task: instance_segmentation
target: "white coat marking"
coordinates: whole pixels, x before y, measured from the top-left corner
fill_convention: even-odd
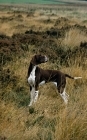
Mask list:
[[[30,103],[29,106],[32,106],[33,102],[35,103],[37,101],[38,97],[38,95],[39,91],[35,91],[35,88],[33,86],[32,89],[30,93],[31,95]]]
[[[30,93],[31,97],[29,106],[31,106],[34,101],[35,95],[35,88],[33,86],[32,89]]]
[[[74,77],[75,81],[77,79],[83,78],[81,77]]]
[[[60,94],[66,105],[68,102],[69,95],[65,92],[65,88],[62,94],[61,92]]]
[[[42,85],[45,84],[45,81],[43,81],[38,85]]]
[[[35,84],[35,74],[36,66],[34,66],[33,70],[31,72],[29,77],[28,78],[28,83],[32,86],[36,85]]]
[[[57,82],[52,82],[55,86],[56,85],[57,88]]]
[[[35,91],[34,98],[34,103],[37,101],[38,97],[38,95],[39,91]]]

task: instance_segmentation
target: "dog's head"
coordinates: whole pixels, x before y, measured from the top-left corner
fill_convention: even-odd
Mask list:
[[[41,55],[34,55],[31,61],[32,63],[36,65],[47,62],[49,59],[48,60],[47,56],[43,55],[39,54]]]

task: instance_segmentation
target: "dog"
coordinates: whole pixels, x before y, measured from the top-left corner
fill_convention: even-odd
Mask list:
[[[33,106],[31,105],[36,102],[38,98],[39,88],[39,86],[49,82],[53,82],[56,86],[59,93],[63,100],[64,100],[65,104],[69,103],[68,102],[69,95],[67,94],[65,90],[66,82],[66,77],[73,79],[78,79],[83,77],[73,77],[67,74],[62,73],[61,71],[55,70],[51,70],[47,69],[45,70],[37,66],[42,63],[46,63],[49,60],[47,56],[43,55],[34,55],[30,62],[30,64],[28,70],[28,82],[30,86],[30,102],[29,106]]]

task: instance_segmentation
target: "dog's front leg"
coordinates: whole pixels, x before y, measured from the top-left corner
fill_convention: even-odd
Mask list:
[[[35,95],[35,88],[30,86],[30,102],[29,106],[33,106],[32,105],[34,101]]]
[[[34,103],[37,102],[38,96],[39,91],[35,91],[34,99]]]
[[[38,89],[38,83],[36,83],[35,88],[34,101],[34,103],[37,102],[39,92]]]

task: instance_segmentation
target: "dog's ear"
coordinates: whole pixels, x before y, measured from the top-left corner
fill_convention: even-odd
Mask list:
[[[33,61],[37,64],[40,64],[41,55],[35,55],[34,58],[35,60]]]
[[[33,65],[34,63],[35,65],[39,63],[37,63],[38,61],[38,56],[36,55],[34,55],[31,61]]]
[[[38,60],[38,55],[36,55],[35,54],[34,59],[35,64],[37,64]]]
[[[31,60],[31,63],[34,64],[35,59],[35,55],[34,55]]]

